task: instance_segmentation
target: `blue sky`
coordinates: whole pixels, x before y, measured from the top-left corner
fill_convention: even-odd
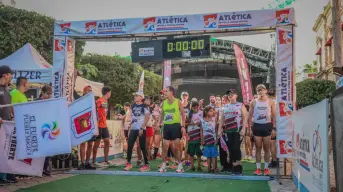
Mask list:
[[[273,0],[216,0],[206,1],[184,0],[175,0],[171,1],[163,0],[123,0],[96,0],[98,1],[84,0],[17,0],[16,7],[35,11],[55,18],[59,20],[81,20],[104,19],[127,18],[166,15],[176,15],[202,13],[238,11],[260,9],[263,7],[267,7],[268,3],[273,2]],[[316,58],[315,54],[316,50],[315,38],[316,34],[312,30],[315,21],[322,11],[324,6],[328,3],[328,0],[297,0],[294,5],[298,27],[296,29],[296,65],[300,66],[307,63],[312,63]],[[131,50],[129,42],[88,42],[85,48],[85,52],[92,52],[112,55],[116,53],[124,56],[129,55]],[[265,49],[270,50],[272,42],[270,38],[269,34],[260,35],[233,37],[226,37],[225,39],[235,40],[243,43]]]

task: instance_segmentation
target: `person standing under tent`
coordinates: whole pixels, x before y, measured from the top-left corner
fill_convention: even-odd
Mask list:
[[[91,156],[93,148],[93,147],[95,136],[88,141],[80,144],[80,157],[81,163],[78,169],[81,170],[85,169],[89,170],[93,170],[96,169],[93,165],[89,163]],[[83,96],[87,95],[88,93],[92,92],[92,87],[90,86],[85,86],[83,90]]]
[[[271,155],[272,157],[270,165],[269,163],[269,168],[276,168],[277,166],[277,153],[276,136],[276,129],[273,128],[272,132],[271,133]],[[276,98],[274,89],[269,89],[268,94],[269,99],[271,99],[275,104],[276,106]]]
[[[181,159],[181,151],[178,151],[177,148],[179,145],[180,140],[185,133],[185,122],[186,118],[184,110],[181,101],[175,98],[175,89],[169,85],[166,90],[166,95],[167,99],[162,103],[162,110],[161,121],[164,125],[163,134],[164,141],[163,142],[163,162],[161,168],[158,170],[161,172],[165,172],[167,169],[166,164],[166,160],[168,149],[171,145],[172,152],[175,156],[178,162],[178,166],[176,172],[180,173],[183,172],[183,167]]]
[[[9,86],[12,80],[12,71],[10,67],[3,65],[4,66],[0,66],[0,105],[6,105],[11,103],[11,98],[9,90]],[[0,108],[0,124],[2,124],[3,120],[10,121],[14,118],[13,117],[11,111],[11,107],[2,107],[4,108]],[[0,173],[0,183],[17,183],[17,180],[14,174],[12,174]]]
[[[241,162],[241,150],[240,148],[243,135],[244,137],[245,130],[247,126],[247,111],[245,107],[242,103],[237,102],[238,93],[235,89],[230,89],[228,93],[228,97],[230,101],[230,103],[226,105],[222,108],[219,126],[220,127],[219,136],[226,134],[226,143],[229,150],[230,161],[231,161],[233,166],[232,173],[236,175],[241,175],[243,172],[243,168]]]
[[[272,100],[267,97],[267,89],[263,84],[259,84],[256,89],[259,97],[250,103],[249,112],[249,127],[252,127],[256,149],[256,164],[257,168],[254,174],[257,175],[262,175],[261,168],[261,159],[262,145],[264,152],[264,172],[263,174],[267,176],[271,174],[268,167],[270,159],[270,146],[271,134],[272,130],[275,130],[275,121],[276,113],[275,104]]]
[[[96,107],[98,115],[98,126],[99,134],[95,139],[94,145],[93,148],[93,164],[96,166],[102,166],[96,162],[96,159],[97,153],[101,140],[103,140],[104,144],[104,161],[105,159],[104,165],[109,166],[113,166],[113,164],[108,160],[110,141],[110,135],[109,130],[106,123],[107,119],[108,107],[108,100],[111,96],[111,90],[110,88],[106,86],[102,88],[102,97],[97,100],[96,103]]]
[[[126,171],[130,171],[133,167],[131,161],[133,148],[135,143],[138,137],[140,148],[143,154],[144,161],[144,165],[139,169],[139,171],[144,172],[149,171],[150,167],[146,147],[146,137],[147,129],[146,131],[147,124],[150,119],[150,113],[147,106],[143,103],[144,95],[142,92],[137,92],[134,97],[135,102],[131,107],[131,113],[130,117],[131,121],[131,128],[129,133],[128,142],[128,150],[126,167],[123,169]]]

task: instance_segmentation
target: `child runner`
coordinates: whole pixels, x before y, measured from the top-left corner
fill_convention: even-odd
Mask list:
[[[203,151],[203,155],[207,158],[208,172],[218,172],[216,165],[217,165],[216,160],[217,162],[218,151],[216,145],[216,139],[217,141],[216,132],[216,124],[214,116],[215,114],[214,108],[212,106],[208,106],[204,108],[203,116],[203,120],[201,120],[202,136],[202,140],[201,142],[204,147]]]
[[[148,155],[148,159],[151,160],[152,160],[152,148],[154,132],[153,125],[152,113],[152,109],[150,108],[151,104],[151,100],[150,97],[146,97],[144,101],[144,103],[146,106],[149,112],[149,116],[150,116],[149,120],[146,126],[146,146]]]
[[[146,148],[146,126],[150,118],[150,114],[147,108],[143,103],[144,94],[140,92],[137,92],[135,96],[135,103],[132,105],[131,110],[131,129],[129,133],[128,144],[128,150],[126,167],[123,170],[128,171],[132,169],[131,159],[132,155],[132,150],[137,139],[138,136],[139,138],[139,145],[141,150],[143,154],[144,162],[145,164],[138,170],[144,172],[151,170],[150,169],[149,162],[148,160]]]
[[[194,157],[196,154],[197,158],[197,162],[198,164],[197,169],[198,171],[202,171],[201,166],[201,160],[202,152],[200,147],[200,143],[202,136],[202,131],[200,126],[202,117],[203,115],[202,111],[199,110],[199,103],[195,101],[193,101],[191,106],[191,110],[189,113],[187,120],[188,125],[187,128],[188,140],[187,153],[189,154],[191,163],[191,167],[190,169],[191,171],[195,171],[194,162]]]
[[[251,102],[249,109],[249,127],[252,127],[256,149],[256,164],[257,168],[254,174],[257,175],[262,175],[261,168],[261,158],[262,144],[264,151],[264,175],[268,176],[270,173],[268,167],[270,159],[270,149],[271,131],[275,129],[275,119],[276,115],[275,104],[273,101],[269,99],[267,95],[267,89],[263,84],[259,84],[256,89],[259,97]]]

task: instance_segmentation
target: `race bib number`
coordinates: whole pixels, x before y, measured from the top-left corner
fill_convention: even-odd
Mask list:
[[[174,114],[167,114],[165,117],[165,122],[170,122],[174,120]]]

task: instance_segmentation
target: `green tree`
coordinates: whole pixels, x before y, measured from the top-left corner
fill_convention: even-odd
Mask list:
[[[81,76],[87,79],[96,78],[98,75],[98,70],[95,66],[88,63],[86,64],[78,64],[80,63],[76,64],[75,66],[77,70],[82,72],[82,75]]]
[[[123,58],[119,56],[111,56],[91,53],[82,56],[81,65],[89,64],[94,66],[98,69],[98,73],[96,77],[92,77],[89,79],[103,83],[107,86],[111,87],[112,91],[112,95],[110,101],[111,104],[122,104],[125,102],[132,101],[133,95],[138,89],[138,85],[141,74],[143,70],[139,65],[132,63],[130,59]],[[145,95],[157,95],[162,86],[162,77],[155,74],[149,71],[145,71],[145,82],[144,91]]]
[[[27,43],[31,43],[37,50],[48,62],[52,64],[53,43],[54,29],[54,25],[55,19],[40,14],[35,12],[21,9],[17,9],[12,7],[6,6],[0,4],[0,58],[4,58],[8,56],[14,52],[19,49]],[[81,41],[76,41],[76,62],[78,62],[82,55],[85,42]]]
[[[336,86],[334,81],[325,80],[319,79],[311,80],[313,79],[307,79],[303,81],[296,84],[296,100],[298,105],[302,107],[303,107],[317,103],[321,101],[326,98],[329,94],[335,90],[336,90]]]

